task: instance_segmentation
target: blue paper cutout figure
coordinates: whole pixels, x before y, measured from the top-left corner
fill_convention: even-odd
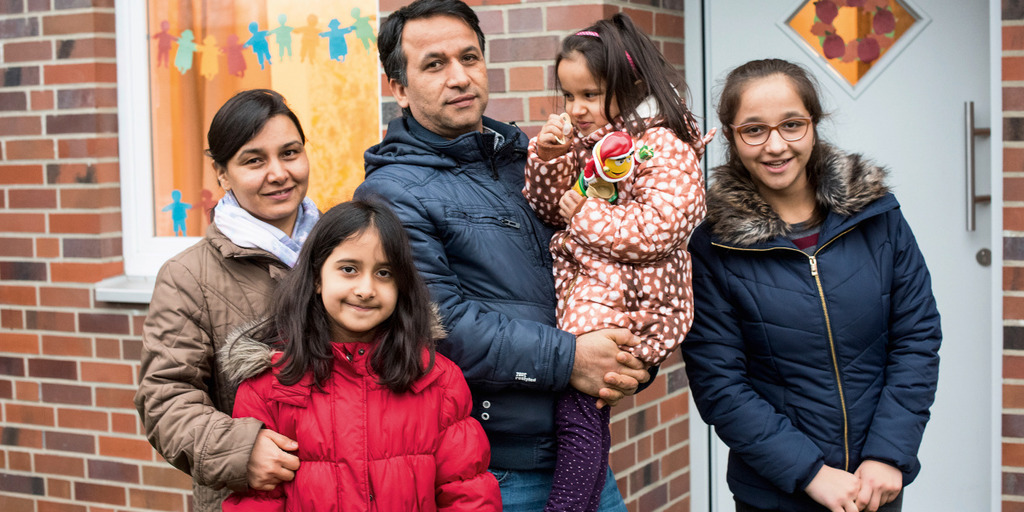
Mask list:
[[[161,23],[161,31],[152,37],[152,39],[157,40],[157,47],[158,51],[157,64],[158,67],[169,67],[169,56],[172,44],[179,39],[169,33],[170,22],[164,19]]]
[[[187,29],[182,32],[178,40],[178,47],[174,64],[181,74],[184,74],[192,68],[193,62],[193,54],[196,50],[196,45],[193,41],[193,34],[191,30]]]
[[[314,57],[320,41],[320,30],[318,26],[318,17],[314,14],[310,14],[307,19],[307,26],[293,29],[293,33],[301,35],[301,39],[300,62],[305,62],[308,56],[311,63],[315,62]]]
[[[339,28],[340,22],[336,19],[332,19],[328,25],[329,31],[321,33],[320,36],[328,38],[329,46],[330,59],[344,62],[346,56],[348,52],[347,45],[345,38],[345,34],[353,31],[354,27],[350,26],[345,28]]]
[[[207,35],[204,39],[202,45],[197,45],[196,49],[200,56],[200,74],[207,80],[211,80],[219,71],[218,47],[216,37],[212,35]]]
[[[248,27],[252,36],[244,43],[243,47],[251,47],[258,59],[261,69],[265,69],[265,64],[272,64],[267,37],[269,31],[263,31],[259,30],[257,22],[251,22]]]
[[[182,195],[180,190],[173,190],[171,195],[173,202],[163,207],[161,211],[171,211],[172,215],[173,227],[176,236],[186,236],[186,226],[185,222],[187,217],[187,210],[191,209],[191,205],[187,203],[182,203],[181,200]]]
[[[368,21],[377,17],[375,15],[367,16],[360,16],[361,12],[359,7],[354,7],[351,12],[351,16],[356,20],[352,26],[355,30],[355,35],[362,43],[365,49],[369,52],[371,45],[376,45],[376,37],[374,33],[373,28]]]
[[[269,33],[274,34],[279,48],[279,59],[283,60],[286,50],[289,58],[292,56],[292,35],[293,27],[288,26],[285,24],[288,17],[284,14],[279,14],[278,19],[280,26],[274,29],[269,31]]]
[[[247,68],[243,53],[244,46],[238,42],[239,40],[238,36],[234,34],[230,34],[227,38],[225,45],[221,47],[220,51],[226,55],[228,73],[238,77],[243,77]]]

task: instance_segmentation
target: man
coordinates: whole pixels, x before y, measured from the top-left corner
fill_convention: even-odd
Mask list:
[[[504,510],[541,511],[551,489],[556,450],[553,413],[556,397],[570,385],[611,405],[651,378],[638,360],[617,346],[640,341],[625,329],[597,331],[577,337],[555,328],[555,300],[548,244],[554,229],[539,222],[522,196],[527,138],[518,128],[483,117],[489,96],[484,50],[485,40],[474,12],[460,0],[418,0],[390,15],[379,27],[378,48],[393,94],[405,115],[390,122],[385,140],[365,152],[366,180],[355,192],[355,198],[386,200],[401,218],[410,236],[417,263],[449,332],[438,349],[462,368],[474,397],[473,415],[482,423],[492,447],[491,469],[500,480]],[[600,511],[625,510],[621,496],[609,471]]]

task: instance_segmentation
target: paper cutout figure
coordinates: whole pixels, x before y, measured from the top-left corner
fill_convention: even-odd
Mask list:
[[[370,47],[376,44],[376,38],[372,26],[368,21],[372,19],[376,19],[376,15],[366,16],[360,16],[361,12],[359,7],[354,7],[351,12],[351,16],[356,20],[352,26],[355,30],[355,35],[362,43],[365,50],[370,51]]]
[[[220,51],[226,55],[227,66],[227,70],[229,74],[239,77],[243,77],[247,68],[243,53],[244,46],[238,42],[239,40],[238,36],[234,34],[230,34],[227,38],[225,45],[221,47]]]
[[[293,33],[301,35],[300,62],[305,62],[308,56],[311,63],[315,62],[314,57],[320,41],[320,30],[318,26],[318,19],[316,15],[310,14],[307,19],[307,25],[303,27],[293,29]]]
[[[208,225],[211,221],[212,223],[211,213],[218,201],[213,199],[213,193],[208,189],[203,188],[200,193],[201,198],[198,205],[204,216]]]
[[[272,64],[271,59],[271,55],[269,51],[269,44],[267,40],[268,31],[264,31],[259,30],[257,22],[251,22],[248,27],[252,36],[244,43],[243,47],[251,47],[253,51],[256,54],[262,71],[266,64]]]
[[[186,226],[185,222],[187,217],[187,211],[192,207],[190,204],[181,202],[182,195],[180,190],[172,190],[172,200],[173,202],[163,207],[161,211],[166,212],[171,210],[174,231],[176,236],[186,236]]]
[[[292,37],[293,27],[287,26],[286,24],[287,16],[284,14],[279,14],[278,19],[280,26],[274,29],[269,31],[269,33],[274,35],[279,48],[279,60],[283,60],[286,50],[289,58],[292,56]]]
[[[345,38],[345,34],[353,31],[354,27],[350,26],[345,28],[339,28],[340,22],[336,19],[332,19],[328,25],[329,31],[321,33],[320,36],[328,38],[329,46],[330,59],[344,62],[346,56],[348,52],[347,45]]]
[[[158,51],[157,62],[157,67],[169,67],[169,56],[172,44],[179,39],[169,33],[170,22],[164,19],[161,23],[161,31],[154,35],[152,39],[157,40],[157,47]]]
[[[202,45],[197,45],[196,50],[200,55],[200,74],[208,80],[211,80],[219,71],[218,47],[216,37],[212,35],[209,35],[204,38]]]
[[[193,62],[193,55],[196,50],[196,45],[193,41],[193,34],[191,30],[185,29],[181,34],[178,40],[178,47],[174,64],[180,73],[184,74],[192,68]]]

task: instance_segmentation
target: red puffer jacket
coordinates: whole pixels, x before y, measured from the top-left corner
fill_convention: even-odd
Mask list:
[[[316,390],[310,373],[295,386],[283,386],[274,375],[276,369],[247,380],[239,387],[234,406],[234,417],[252,416],[264,422],[265,426],[298,442],[300,463],[295,479],[270,492],[253,491],[233,494],[224,503],[224,511],[272,511],[295,510],[337,511],[501,511],[501,499],[496,478],[487,471],[490,457],[489,443],[479,423],[470,417],[471,395],[459,367],[438,353],[432,370],[405,393],[397,394],[378,384],[369,364],[370,346],[360,344],[334,344],[335,368],[322,393]],[[237,360],[240,350],[230,356]],[[266,362],[281,356],[276,354]]]

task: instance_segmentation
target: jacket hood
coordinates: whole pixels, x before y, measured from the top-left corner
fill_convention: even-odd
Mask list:
[[[255,335],[266,320],[256,320],[238,327],[232,331],[227,337],[224,344],[218,349],[216,360],[220,367],[222,373],[232,385],[236,386],[246,379],[255,377],[271,368],[276,356],[281,353],[279,349],[254,338]],[[431,335],[435,340],[445,338],[447,334],[441,323],[439,314],[436,305],[430,304],[433,314]]]
[[[486,161],[494,151],[494,135],[490,133],[472,132],[464,134],[454,139],[447,139],[427,130],[410,116],[406,115],[389,121],[386,135],[380,143],[369,148],[364,154],[364,163],[367,176],[382,167],[393,164],[400,164],[437,169],[456,169],[460,167],[460,163]],[[484,117],[483,122],[485,127],[502,135],[506,139],[506,146],[514,148],[526,148],[526,135],[515,126],[503,123]],[[507,144],[518,140],[522,138],[519,144]]]
[[[788,235],[790,227],[762,197],[746,168],[725,165],[714,168],[707,198],[707,221],[713,234],[725,243],[749,246]],[[868,205],[890,193],[885,181],[888,171],[858,154],[847,154],[828,144],[822,144],[822,168],[817,180],[816,199],[820,207],[837,215],[848,217],[860,212]]]

